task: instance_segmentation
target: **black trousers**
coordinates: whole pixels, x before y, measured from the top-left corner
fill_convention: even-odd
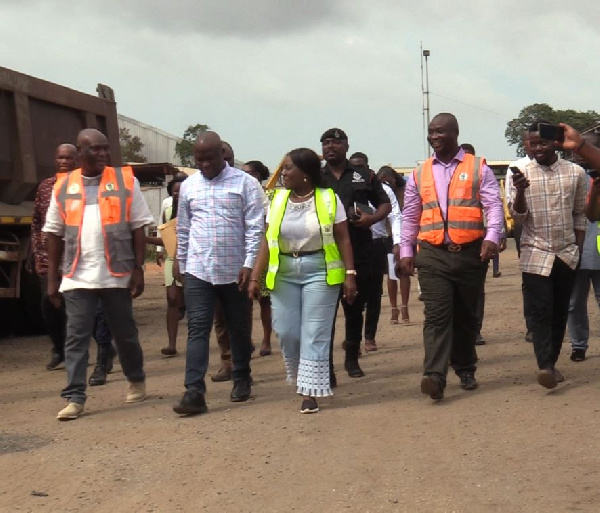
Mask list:
[[[42,297],[41,302],[41,310],[45,326],[52,343],[53,348],[52,352],[64,357],[64,351],[66,335],[66,311],[64,301],[62,302],[60,307],[56,308],[50,301],[47,294],[47,287],[48,281],[46,275],[41,275],[40,280]]]
[[[383,280],[384,276],[387,272],[388,262],[387,257],[389,246],[392,241],[387,238],[378,238],[373,240],[373,262],[370,281],[368,284],[368,288],[365,317],[364,336],[365,340],[374,340],[377,332],[378,325],[381,309],[381,300],[383,292]]]
[[[479,300],[481,296],[488,264],[480,260],[481,243],[477,242],[456,253],[425,243],[421,243],[421,249],[415,258],[425,311],[423,333],[425,354],[424,361],[424,375],[432,375],[437,377],[445,387],[449,361],[458,376],[467,372],[475,373],[476,367],[476,357],[475,343],[479,321],[477,313]]]
[[[568,319],[568,311],[572,287],[575,279],[575,272],[556,256],[550,276],[544,276],[522,272],[524,303],[529,315],[529,328],[532,332],[534,349],[539,369],[553,369],[559,357]]]

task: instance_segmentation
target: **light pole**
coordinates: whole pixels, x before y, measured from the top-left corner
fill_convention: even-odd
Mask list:
[[[429,83],[428,74],[428,59],[430,56],[430,50],[423,50],[422,43],[421,44],[421,72],[423,100],[423,128],[425,141],[424,142],[425,159],[429,156],[427,137],[427,132],[430,121]]]

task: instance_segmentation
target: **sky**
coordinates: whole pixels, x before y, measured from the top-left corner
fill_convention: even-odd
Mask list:
[[[272,170],[290,149],[305,146],[320,152],[319,136],[329,127],[341,127],[349,136],[350,150],[368,153],[372,169],[387,164],[410,166],[425,156],[420,44],[432,53],[428,61],[431,117],[439,112],[454,112],[460,124],[460,142],[469,142],[488,160],[511,160],[516,152],[503,138],[507,122],[532,103],[547,103],[557,109],[600,110],[600,68],[596,50],[600,47],[600,10],[597,0],[453,0],[119,0],[0,0],[0,65],[94,95],[98,81],[113,87],[120,113],[180,136],[189,125],[205,123],[233,145],[238,160],[263,160]]]

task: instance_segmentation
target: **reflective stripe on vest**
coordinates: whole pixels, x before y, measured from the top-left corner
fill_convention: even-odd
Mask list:
[[[464,244],[482,238],[484,234],[484,224],[479,192],[480,188],[481,170],[486,161],[482,158],[465,154],[463,161],[457,165],[448,188],[447,220],[444,221],[437,195],[433,173],[433,158],[428,159],[414,171],[414,180],[422,201],[422,211],[418,239],[436,245],[444,243],[444,234],[446,230],[451,241],[457,244]]]
[[[326,265],[327,285],[337,285],[345,282],[345,269],[333,233],[333,227],[335,219],[337,203],[335,194],[332,189],[325,189],[315,188],[315,205],[323,243],[323,249]],[[266,281],[267,288],[273,290],[279,265],[279,239],[280,229],[290,194],[290,190],[277,190],[271,203],[268,222],[269,226],[266,235],[269,251],[269,260]]]
[[[124,276],[130,274],[134,266],[133,242],[130,221],[130,214],[134,183],[134,176],[131,167],[118,168],[106,167],[103,172],[98,189],[98,204],[104,241],[104,250],[108,268],[112,276]],[[63,261],[63,276],[72,277],[76,269],[81,252],[81,231],[86,201],[81,169],[77,169],[57,181],[54,191],[61,215],[65,223],[65,245]]]

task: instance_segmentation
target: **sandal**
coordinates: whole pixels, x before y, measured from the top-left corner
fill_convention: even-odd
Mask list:
[[[165,356],[170,357],[174,356],[177,354],[177,350],[174,348],[166,347],[161,349],[161,354]]]
[[[390,324],[394,325],[399,323],[398,322],[399,308],[395,307],[392,307],[391,310],[391,317]]]
[[[402,322],[406,324],[410,323],[410,320],[408,310],[408,305],[401,305],[402,317]]]

